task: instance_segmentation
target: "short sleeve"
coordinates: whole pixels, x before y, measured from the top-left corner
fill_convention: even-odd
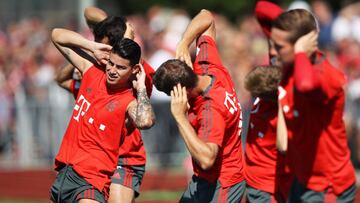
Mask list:
[[[197,40],[197,49],[196,58],[194,64],[194,69],[195,73],[202,75],[204,74],[208,74],[209,70],[212,68],[223,68],[223,66],[217,48],[215,41],[209,36],[205,35],[201,35]]]
[[[201,116],[200,125],[197,133],[198,133],[199,138],[203,141],[207,143],[214,143],[221,147],[224,138],[225,126],[225,121],[223,117],[219,111],[213,107],[209,106],[211,102],[207,102],[201,112]]]
[[[144,68],[145,74],[146,74],[145,83],[147,91],[148,98],[149,96],[150,98],[152,91],[153,86],[153,82],[152,80],[153,76],[155,73],[154,69],[144,60],[141,61],[141,62]]]

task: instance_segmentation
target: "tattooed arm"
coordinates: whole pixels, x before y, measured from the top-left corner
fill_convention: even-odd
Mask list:
[[[151,106],[149,97],[147,95],[145,83],[145,73],[144,69],[140,63],[139,66],[140,70],[137,74],[136,77],[137,79],[133,81],[133,86],[137,93],[137,99],[131,102],[128,107],[127,112],[130,118],[137,128],[142,129],[146,129],[150,128],[154,125],[155,121],[155,115],[152,106]]]

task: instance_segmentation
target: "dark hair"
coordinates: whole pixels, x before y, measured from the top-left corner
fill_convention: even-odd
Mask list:
[[[139,63],[141,55],[141,49],[139,45],[134,41],[132,40],[127,38],[123,38],[123,39],[116,41],[115,42],[112,46],[112,53],[114,53],[121,57],[130,61],[130,65],[133,66]]]
[[[170,95],[171,89],[172,91],[173,87],[179,83],[187,88],[193,88],[197,85],[198,79],[197,75],[194,72],[186,63],[177,59],[172,59],[163,63],[156,71],[154,76],[153,77],[153,82],[156,88],[160,91],[162,91],[168,95]]]
[[[96,24],[94,28],[94,32],[95,42],[99,42],[106,37],[107,37],[111,46],[118,40],[123,38],[127,28],[126,23],[127,21],[125,17],[117,16],[109,16],[102,21]]]
[[[284,31],[290,32],[289,42],[294,43],[302,36],[312,31],[317,29],[317,23],[315,17],[309,12],[303,9],[295,9],[282,13],[273,23],[273,28],[277,28]]]
[[[277,98],[278,86],[281,79],[281,71],[279,67],[275,66],[258,66],[260,67],[255,67],[245,78],[245,88],[250,92],[253,97],[258,97],[262,98],[275,99]]]

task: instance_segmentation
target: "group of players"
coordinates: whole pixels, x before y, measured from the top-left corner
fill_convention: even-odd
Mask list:
[[[179,202],[240,202],[245,191],[247,202],[353,202],[355,194],[355,174],[350,159],[343,119],[344,95],[343,86],[345,82],[344,75],[330,64],[317,47],[318,30],[316,21],[312,14],[305,10],[299,9],[284,11],[276,5],[266,1],[259,1],[256,6],[255,14],[269,41],[270,65],[256,67],[247,76],[244,83],[254,98],[246,142],[246,149],[243,154],[241,140],[242,118],[241,109],[229,72],[222,64],[216,45],[216,30],[213,16],[208,10],[202,10],[191,21],[177,46],[175,59],[166,61],[154,71],[141,57],[141,49],[134,40],[134,30],[124,17],[109,16],[102,10],[92,7],[85,9],[85,17],[95,37],[95,43],[72,31],[63,29],[54,29],[51,36],[54,44],[70,63],[59,72],[57,78],[60,85],[72,92],[77,101],[55,162],[55,168],[58,173],[50,192],[51,202],[134,202],[139,193],[139,188],[145,169],[146,157],[140,130],[152,127],[156,120],[149,99],[153,84],[159,90],[171,96],[171,111],[187,148],[192,158],[194,175]],[[189,46],[196,41],[197,52],[195,62],[191,61]],[[79,72],[77,80],[71,79],[75,68]]]

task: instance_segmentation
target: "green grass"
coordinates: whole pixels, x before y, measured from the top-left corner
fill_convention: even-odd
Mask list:
[[[135,200],[137,201],[178,201],[180,198],[183,192],[184,191],[162,191],[155,190],[151,191],[141,192],[141,193],[140,197]],[[0,203],[46,203],[49,201],[43,200],[37,200],[39,201],[31,200],[18,200],[4,199],[0,199]]]
[[[161,191],[153,190],[155,191],[151,191],[141,192],[141,194],[137,201],[152,201],[157,200],[161,201],[168,200],[179,200],[183,192],[184,191]]]

